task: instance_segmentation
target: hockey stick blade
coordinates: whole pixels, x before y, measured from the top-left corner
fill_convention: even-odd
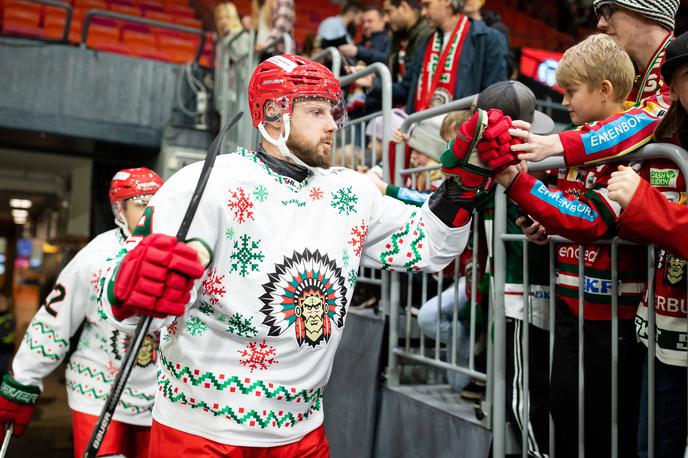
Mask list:
[[[145,316],[138,323],[131,345],[126,354],[114,381],[110,392],[93,431],[83,457],[88,458],[96,458],[108,427],[113,418],[117,406],[134,365],[140,348],[149,330],[153,317]],[[216,158],[221,148],[222,140],[227,132],[240,120],[244,113],[239,111],[226,124],[210,145],[201,173],[176,237],[180,242],[185,240],[194,216],[199,204]]]

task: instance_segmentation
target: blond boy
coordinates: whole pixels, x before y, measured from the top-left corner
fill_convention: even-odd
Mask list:
[[[531,238],[546,240],[546,234],[557,234],[572,240],[575,244],[558,244],[556,248],[556,309],[554,351],[550,383],[550,406],[555,425],[555,451],[557,457],[578,456],[578,322],[579,318],[578,289],[581,282],[584,286],[584,384],[585,424],[584,439],[586,456],[611,456],[611,414],[610,394],[611,335],[612,265],[609,245],[592,245],[596,240],[616,235],[616,223],[621,210],[618,204],[608,199],[606,184],[616,165],[601,165],[582,168],[575,167],[560,170],[556,189],[549,188],[541,182],[510,165],[496,179],[507,188],[507,194],[534,222],[521,218],[519,223]],[[565,91],[563,104],[569,109],[572,122],[591,149],[608,147],[619,138],[612,129],[604,138],[589,123],[622,115],[624,101],[633,84],[634,68],[628,55],[607,35],[594,35],[566,51],[557,71],[557,82]],[[619,359],[619,407],[618,416],[619,438],[636,436],[641,364],[640,349],[635,339],[634,316],[644,288],[647,270],[643,248],[637,247],[621,247],[619,251],[617,268],[623,283],[618,299],[619,337],[618,343]],[[635,441],[619,440],[619,456],[635,456]],[[578,244],[585,245],[584,278],[580,278],[578,267]]]

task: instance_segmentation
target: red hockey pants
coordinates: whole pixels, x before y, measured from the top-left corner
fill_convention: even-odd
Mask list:
[[[130,458],[146,458],[148,455],[148,446],[151,427],[133,425],[112,420],[109,426],[97,456],[120,454]],[[75,458],[82,458],[91,435],[97,421],[99,417],[72,410],[74,445],[74,454]]]
[[[150,440],[149,458],[190,457],[265,458],[330,458],[329,445],[324,434],[324,429],[322,425],[305,436],[299,441],[294,443],[275,447],[251,447],[233,446],[212,441],[202,437],[177,430],[153,421]]]

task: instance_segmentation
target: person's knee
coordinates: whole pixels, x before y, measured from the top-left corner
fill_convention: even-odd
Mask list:
[[[437,307],[432,300],[427,302],[420,308],[417,319],[418,320],[418,324],[421,329],[426,336],[435,335],[435,329],[437,325]]]

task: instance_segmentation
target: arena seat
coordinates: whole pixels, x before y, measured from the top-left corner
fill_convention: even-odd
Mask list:
[[[67,12],[65,9],[56,7],[46,6],[44,10],[43,25],[43,38],[57,40],[62,39],[64,35],[64,30],[66,23]]]
[[[173,16],[169,13],[158,11],[148,10],[144,12],[144,17],[154,20],[165,22],[169,22],[169,23],[173,22]]]
[[[194,18],[182,17],[176,16],[175,18],[174,16],[172,22],[180,25],[184,25],[190,27],[200,29],[202,28],[202,22],[198,19]]]
[[[183,5],[172,4],[166,3],[164,6],[165,12],[170,14],[174,16],[184,17],[195,18],[195,11],[191,7]]]
[[[73,7],[83,9],[89,10],[87,9],[108,9],[108,3],[103,0],[74,0]]]
[[[3,5],[2,20],[2,32],[6,34],[26,36],[34,38],[43,38],[43,29],[40,25],[42,10],[42,5],[36,3],[17,1],[10,1]]]
[[[139,7],[134,5],[129,5],[114,3],[110,3],[110,9],[111,11],[123,14],[134,16],[141,16],[141,11]]]
[[[166,56],[168,61],[175,63],[182,64],[188,63],[194,59],[197,51],[198,41],[190,38],[183,38],[179,36],[171,35],[166,33],[158,35],[158,44],[161,52]]]

